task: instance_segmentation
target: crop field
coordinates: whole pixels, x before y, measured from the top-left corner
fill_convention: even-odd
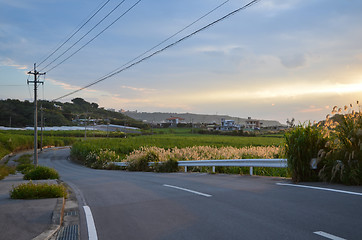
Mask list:
[[[212,146],[217,148],[230,146],[231,147],[240,148],[248,146],[280,146],[283,142],[283,138],[277,137],[250,137],[228,136],[209,135],[189,134],[158,134],[154,135],[137,136],[122,138],[92,139],[76,142],[73,146],[73,151],[80,158],[85,159],[86,155],[91,151],[97,151],[101,149],[108,149],[114,151],[122,158],[134,151],[143,147],[149,147],[153,146],[165,149],[178,148],[183,148],[197,146]]]
[[[0,131],[0,159],[6,155],[12,152],[22,151],[23,150],[32,149],[34,145],[33,131]],[[73,144],[78,138],[71,136],[58,136],[44,135],[43,140],[43,147],[48,145],[53,146],[64,146]],[[38,138],[38,143],[40,143],[40,135]]]

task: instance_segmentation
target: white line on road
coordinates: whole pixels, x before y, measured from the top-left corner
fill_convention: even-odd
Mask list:
[[[212,197],[212,195],[207,194],[195,191],[188,189],[175,186],[164,184],[163,185],[163,186],[177,189],[189,192],[203,196],[208,197]]]
[[[315,231],[317,232],[313,232],[316,234],[324,237],[329,239],[336,240],[347,240],[345,239],[331,234],[321,231]]]
[[[276,183],[277,185],[288,186],[299,187],[303,188],[307,188],[319,190],[335,192],[343,193],[347,194],[356,195],[362,196],[362,193],[347,191],[334,189],[318,187],[309,186],[296,184],[277,183]]]
[[[97,240],[97,233],[96,228],[94,222],[94,221],[91,210],[90,210],[89,206],[83,206],[85,213],[87,225],[88,231],[89,240]]]

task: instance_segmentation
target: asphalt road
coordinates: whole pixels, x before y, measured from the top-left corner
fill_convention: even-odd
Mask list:
[[[336,192],[276,184],[280,183],[290,183],[285,179],[276,178],[194,173],[153,173],[95,170],[78,165],[68,160],[69,149],[44,152],[39,157],[39,164],[53,167],[59,171],[62,180],[68,183],[76,191],[81,213],[81,239],[92,239],[88,238],[87,221],[82,206],[89,206],[94,220],[96,235],[100,240],[125,239],[271,239],[362,239],[362,188],[318,183],[306,183],[305,185],[356,192],[357,194]]]

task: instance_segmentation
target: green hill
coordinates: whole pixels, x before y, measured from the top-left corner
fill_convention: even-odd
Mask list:
[[[97,103],[90,103],[81,98],[76,98],[69,102],[64,103],[60,102],[52,102],[44,100],[38,101],[38,121],[40,125],[40,112],[42,107],[44,120],[46,126],[70,126],[77,125],[77,120],[84,119],[91,119],[97,121],[98,124],[103,124],[107,123],[128,126],[144,129],[150,128],[148,125],[140,121],[134,119],[121,113],[107,110],[101,107],[101,109]],[[26,101],[22,101],[15,99],[9,99],[5,100],[0,100],[0,126],[13,127],[20,127],[33,126],[34,118],[34,106],[32,102]]]

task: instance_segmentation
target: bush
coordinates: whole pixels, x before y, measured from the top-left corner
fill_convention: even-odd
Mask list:
[[[10,197],[13,199],[35,199],[50,198],[67,197],[67,193],[66,189],[63,185],[55,184],[46,184],[48,183],[35,184],[31,182],[27,183],[21,184],[16,187],[12,187],[14,188],[10,191]]]
[[[158,162],[159,160],[159,156],[155,153],[156,152],[150,151],[141,157],[134,159],[133,160],[129,162],[129,164],[127,168],[130,171],[150,171],[150,167],[148,165],[149,162]]]
[[[36,168],[35,167],[33,164],[29,163],[27,164],[20,164],[16,166],[16,170],[21,172],[22,174],[26,174],[32,170]]]
[[[176,159],[172,159],[172,158],[164,162],[160,163],[155,163],[154,168],[155,171],[158,172],[177,172],[178,170],[178,161]]]
[[[16,160],[13,160],[19,164],[17,165],[22,164],[31,164],[32,162],[30,158],[33,156],[30,154],[25,154],[21,156]]]
[[[102,149],[98,152],[93,151],[88,154],[86,158],[85,165],[92,168],[99,169],[103,169],[108,168],[108,165],[112,162],[114,162],[119,161],[119,157],[115,152],[108,149]]]
[[[288,167],[291,172],[292,180],[296,182],[305,181],[312,181],[318,179],[317,170],[312,170],[310,164],[312,158],[317,158],[318,153],[321,148],[326,144],[326,140],[323,136],[323,132],[321,128],[314,126],[313,127],[310,123],[306,125],[299,125],[285,133],[285,139],[286,143],[285,148],[285,153],[288,160]]]
[[[10,174],[15,174],[15,167],[5,166],[7,165],[0,165],[0,180],[4,179],[4,178]]]
[[[33,180],[50,179],[59,179],[59,175],[57,171],[55,169],[43,166],[38,166],[24,175],[23,179],[26,180]]]

